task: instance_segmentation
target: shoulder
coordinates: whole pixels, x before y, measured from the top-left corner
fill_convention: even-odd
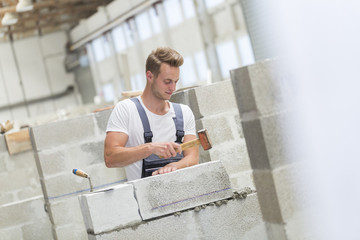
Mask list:
[[[185,116],[185,114],[188,115],[186,114],[192,115],[193,113],[191,109],[188,105],[183,104],[179,104],[181,107],[182,111]]]
[[[184,119],[190,119],[194,118],[194,116],[193,112],[189,106],[184,104],[178,103],[172,103],[174,104],[178,104],[181,108],[182,113],[184,117]]]
[[[124,110],[130,110],[135,107],[135,104],[131,101],[133,100],[127,99],[121,101],[116,104],[114,109],[119,110],[119,109]]]

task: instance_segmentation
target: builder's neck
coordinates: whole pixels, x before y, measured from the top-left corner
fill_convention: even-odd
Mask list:
[[[170,106],[168,101],[160,98],[145,90],[141,96],[141,98],[143,102],[147,109],[151,111],[151,112],[159,115],[163,115],[167,113],[170,109]]]

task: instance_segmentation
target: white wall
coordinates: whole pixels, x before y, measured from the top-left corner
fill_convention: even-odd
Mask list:
[[[64,92],[68,86],[74,86],[74,78],[73,74],[65,72],[64,61],[66,54],[65,46],[67,42],[67,37],[65,32],[57,32],[41,36],[37,36],[11,42],[1,43],[0,48],[0,111],[1,115],[0,122],[6,121],[7,119],[18,120],[35,117],[44,114],[80,104],[76,100],[74,92],[61,98],[51,99],[51,96]],[[45,98],[47,100],[35,101],[41,98]],[[24,101],[29,102],[34,102],[24,105]]]

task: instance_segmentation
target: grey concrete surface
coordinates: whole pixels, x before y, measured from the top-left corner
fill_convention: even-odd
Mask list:
[[[68,145],[80,142],[87,138],[90,138],[96,135],[95,120],[93,114],[87,115],[71,119],[49,123],[42,125],[32,127],[31,130],[33,137],[33,145],[35,142],[37,151],[42,151],[48,149],[57,148],[63,145],[67,146]]]
[[[230,71],[233,86],[238,107],[242,118],[248,113],[255,113],[260,116],[272,114],[284,111],[284,109],[287,105],[285,101],[292,98],[284,97],[293,94],[293,89],[291,83],[291,79],[284,69],[279,69],[277,62],[273,60],[265,60],[252,65],[236,69]]]
[[[81,206],[82,213],[87,231],[96,234],[113,230],[119,228],[140,224],[142,220],[138,210],[138,205],[134,195],[134,190],[132,184],[121,184],[107,189],[86,194],[79,196],[79,199]]]
[[[97,235],[89,235],[89,240],[105,240],[136,239],[163,240],[167,239],[182,240],[186,239],[191,240],[205,239],[220,240],[224,240],[243,239],[241,240],[267,239],[266,231],[266,227],[262,219],[256,194],[250,194],[244,199],[233,199],[229,200],[225,203],[217,205],[213,203],[206,205],[199,209],[193,209],[162,217],[154,220],[146,221],[136,227],[128,228]]]
[[[133,185],[135,190],[135,196],[139,205],[139,209],[142,219],[145,220],[161,216],[179,211],[204,204],[231,196],[232,192],[229,179],[225,169],[220,161],[216,161],[193,166],[163,175],[159,175],[129,182],[128,183]]]

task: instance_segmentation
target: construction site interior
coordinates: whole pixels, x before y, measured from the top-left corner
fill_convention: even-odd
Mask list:
[[[276,240],[359,239],[358,228],[360,190],[356,190],[358,161],[354,161],[360,150],[356,145],[359,126],[359,68],[352,56],[358,54],[360,38],[353,30],[360,17],[356,14],[360,4],[347,5],[325,4],[318,0],[301,5],[277,0],[266,2],[245,0],[1,0],[0,6],[0,240],[48,240],[167,239]],[[168,173],[128,182],[124,168],[107,168],[104,161],[104,143],[109,116],[117,102],[141,94],[145,86],[145,61],[151,50],[161,46],[168,46],[177,50],[184,58],[176,91],[169,101],[188,105],[194,113],[197,131],[206,129],[213,147],[208,150],[200,149],[200,164]],[[83,177],[74,175],[74,169],[85,172]]]

